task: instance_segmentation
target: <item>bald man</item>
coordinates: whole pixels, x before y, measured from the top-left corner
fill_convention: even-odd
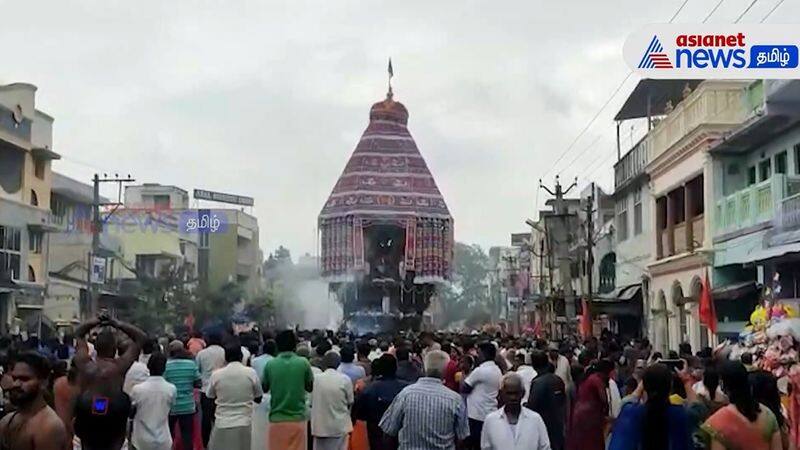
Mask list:
[[[481,450],[550,450],[550,444],[545,424],[540,415],[522,406],[522,401],[525,391],[522,379],[518,374],[512,372],[504,376],[501,385],[500,394],[504,402],[504,406],[486,416],[481,437]]]

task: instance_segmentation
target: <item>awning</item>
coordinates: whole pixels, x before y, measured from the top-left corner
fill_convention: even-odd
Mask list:
[[[628,301],[634,298],[641,290],[641,283],[629,285],[616,288],[612,292],[605,294],[600,294],[595,297],[593,301],[606,302],[611,302]]]
[[[752,262],[765,260],[784,256],[797,253],[800,254],[800,243],[794,243],[790,244],[782,245],[775,247],[767,248],[763,250],[752,253]]]
[[[47,160],[56,160],[61,159],[61,156],[57,153],[49,149],[45,148],[40,148],[38,147],[31,150],[32,155],[37,158]]]
[[[715,300],[734,300],[756,292],[757,290],[757,286],[755,281],[747,281],[743,282],[739,282],[730,284],[713,289],[712,290],[712,298]]]

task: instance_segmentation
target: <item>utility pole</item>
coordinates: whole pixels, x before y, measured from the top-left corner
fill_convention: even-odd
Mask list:
[[[517,300],[517,328],[519,332],[520,320],[521,296],[519,295],[519,291],[516,289],[518,273],[517,272],[517,257],[511,255],[503,257],[503,258],[507,264],[508,270],[508,279],[506,293],[506,320],[510,322],[509,311],[510,307],[509,302],[509,291],[514,290]]]
[[[118,174],[114,174],[114,178],[109,178],[107,174],[103,174],[103,179],[98,174],[94,174],[93,179],[92,228],[91,226],[92,238],[92,243],[91,250],[88,256],[87,277],[87,292],[88,298],[86,316],[90,317],[96,315],[98,308],[99,290],[102,280],[93,281],[92,276],[94,269],[94,265],[95,257],[105,257],[101,247],[100,238],[104,225],[121,204],[122,184],[136,181],[129,175],[125,178],[120,178]],[[108,183],[106,182],[118,183],[118,201],[115,203],[102,203],[100,197],[100,183]],[[114,207],[105,218],[101,217],[100,206],[112,206]]]
[[[558,222],[551,227],[547,227],[548,237],[551,243],[550,248],[550,253],[555,255],[558,262],[560,282],[564,293],[565,313],[568,323],[576,317],[576,311],[574,297],[574,292],[572,288],[571,261],[569,254],[569,247],[572,236],[569,221],[572,215],[563,197],[577,186],[577,178],[566,190],[562,189],[558,174],[555,179],[555,186],[553,191],[539,181],[539,187],[544,190],[555,198],[553,209],[554,214],[550,216]],[[569,329],[574,330],[570,324]]]
[[[595,185],[593,181],[591,184],[591,192],[588,199],[586,207],[587,223],[587,233],[586,237],[587,245],[587,279],[588,285],[586,307],[588,310],[586,313],[588,317],[592,320],[593,285],[593,266],[594,262],[593,255],[593,232],[594,234],[593,226],[593,209]]]

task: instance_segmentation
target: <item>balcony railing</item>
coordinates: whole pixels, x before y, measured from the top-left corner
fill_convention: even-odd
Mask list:
[[[800,228],[800,193],[796,193],[788,196],[782,200],[777,214],[775,223],[776,227],[782,230],[790,230]]]
[[[679,140],[701,125],[707,124],[722,125],[735,125],[741,123],[750,113],[750,109],[747,104],[747,82],[707,82],[700,85],[696,91],[683,101],[652,130],[648,136],[652,141],[652,158],[656,158],[667,150]]]
[[[651,141],[646,135],[629,151],[614,165],[615,173],[615,188],[619,187],[629,180],[642,173],[650,159],[650,145]]]
[[[674,247],[670,249],[670,230],[666,228],[660,231],[659,238],[661,241],[661,252],[656,259],[664,258],[688,252],[704,246],[704,215],[702,213],[692,218],[688,223],[686,221],[673,225],[672,230],[672,240]],[[688,242],[687,235],[689,223],[690,224],[692,233],[691,239],[692,243]]]
[[[793,202],[794,195],[797,191],[800,178],[787,176],[782,174],[776,174],[769,179],[740,190],[717,201],[716,205],[715,234],[719,235],[731,233],[773,220],[776,216],[777,209],[780,208],[782,220],[791,222]]]
[[[702,84],[687,98],[681,102],[615,164],[615,187],[619,187],[642,172],[650,161],[669,149],[673,145],[700,125],[737,125],[741,123],[763,105],[763,85],[758,82],[750,84],[746,81],[727,81],[721,82],[707,81]]]
[[[680,254],[688,250],[686,240],[686,223],[685,222],[674,225],[674,238],[675,254]]]
[[[693,243],[693,247],[703,247],[705,238],[704,229],[704,214],[696,216],[692,219]]]
[[[662,229],[658,237],[661,241],[661,251],[657,259],[667,257],[675,255],[674,254],[670,247],[670,235],[668,229]]]

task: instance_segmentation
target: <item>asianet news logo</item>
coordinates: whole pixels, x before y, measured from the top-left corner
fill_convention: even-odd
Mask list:
[[[798,45],[787,43],[800,41],[797,30],[788,30],[782,26],[770,25],[768,29],[761,26],[748,26],[758,28],[754,31],[716,32],[683,32],[686,27],[698,29],[707,26],[657,25],[653,31],[647,29],[631,36],[626,43],[624,53],[627,61],[634,69],[645,77],[658,78],[798,78]],[[638,42],[639,49],[636,53],[636,63],[630,56],[634,42]],[[644,32],[647,40],[642,39]]]

